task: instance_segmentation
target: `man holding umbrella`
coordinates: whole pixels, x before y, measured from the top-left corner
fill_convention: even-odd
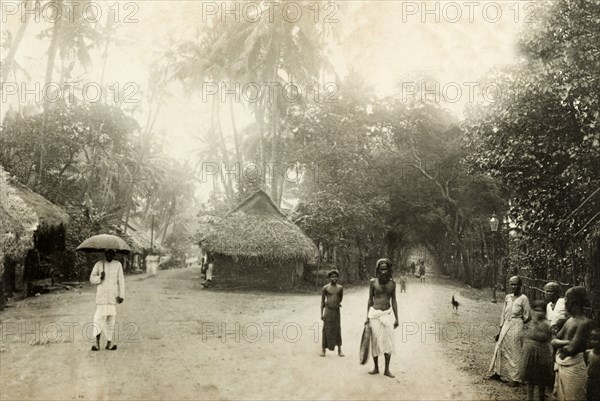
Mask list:
[[[116,303],[121,304],[124,300],[125,290],[123,268],[121,263],[114,259],[115,251],[111,249],[107,249],[104,253],[104,260],[97,262],[94,267],[89,278],[91,283],[97,285],[96,302],[97,306],[94,318],[94,335],[96,338],[96,344],[91,347],[92,351],[98,351],[100,347],[100,336],[103,330],[107,340],[106,350],[117,350],[117,345],[111,344],[113,337],[116,312]]]
[[[96,344],[92,347],[92,351],[99,351],[99,346],[100,335],[104,330],[107,340],[106,350],[116,350],[117,346],[111,344],[113,335],[116,312],[116,303],[123,303],[125,290],[123,268],[119,261],[113,260],[116,252],[127,253],[131,252],[129,245],[122,239],[114,235],[106,234],[99,234],[91,237],[82,242],[77,248],[77,251],[91,253],[104,252],[104,260],[97,262],[94,267],[89,278],[91,283],[97,285],[96,303],[97,307],[94,318],[94,335],[96,338]]]

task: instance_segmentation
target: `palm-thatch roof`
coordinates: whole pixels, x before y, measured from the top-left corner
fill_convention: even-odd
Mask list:
[[[125,235],[127,237],[126,240],[129,244],[133,246],[134,251],[141,254],[143,253],[144,249],[150,249],[150,239],[141,229],[134,227],[130,224],[129,226],[130,228]],[[127,241],[128,238],[131,241]]]
[[[61,224],[67,224],[69,221],[69,215],[60,207],[52,203],[42,196],[34,192],[25,186],[15,182],[11,182],[10,186],[14,190],[14,194],[19,197],[22,201],[34,211],[40,224],[45,223],[51,226],[57,226]]]
[[[0,227],[2,227],[4,232],[5,231],[13,231],[18,228],[22,228],[19,222],[13,217],[2,207],[0,207]],[[1,231],[0,232],[0,236],[1,235],[5,234]]]
[[[131,247],[132,253],[137,254],[143,254],[144,248],[143,244],[138,241],[137,239],[132,236],[130,232],[126,234],[119,228],[113,227],[112,234],[121,238]]]
[[[200,240],[202,248],[208,252],[230,256],[243,259],[251,258],[266,261],[302,260],[312,259],[316,253],[316,248],[312,240],[303,233],[300,228],[287,219],[267,194],[262,191],[258,191],[242,202],[221,220],[210,227]]]

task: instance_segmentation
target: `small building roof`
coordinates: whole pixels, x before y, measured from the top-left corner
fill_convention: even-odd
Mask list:
[[[33,210],[37,217],[40,224],[45,223],[51,226],[57,226],[61,224],[67,225],[70,219],[68,214],[61,207],[54,204],[47,200],[47,199],[21,184],[16,182],[11,182],[10,186],[14,190],[14,194],[20,198],[23,202]]]
[[[225,217],[231,214],[238,212],[250,215],[267,215],[280,216],[286,219],[286,216],[273,201],[268,194],[261,190],[260,190],[249,196],[228,213]]]
[[[316,253],[316,248],[312,240],[305,235],[300,228],[290,221],[286,217],[265,192],[259,190],[243,201],[233,209],[222,219],[211,226],[200,240],[202,248],[209,252],[241,258],[260,259],[267,262],[290,260],[305,260],[312,259]]]

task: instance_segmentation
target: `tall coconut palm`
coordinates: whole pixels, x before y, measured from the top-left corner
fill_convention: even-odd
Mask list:
[[[90,1],[88,0],[76,4],[82,8],[77,12],[73,12],[73,18],[58,17],[54,19],[52,27],[40,34],[40,37],[50,37],[50,43],[48,49],[48,57],[46,66],[45,81],[45,88],[48,88],[52,81],[54,68],[57,54],[60,54],[62,62],[70,58],[69,67],[65,67],[61,73],[61,81],[63,81],[73,68],[76,61],[86,68],[91,64],[91,60],[89,50],[94,41],[98,39],[98,34],[95,30],[90,19],[81,12]],[[41,182],[43,178],[44,166],[44,154],[45,152],[44,139],[48,118],[48,114],[50,103],[45,101],[44,104],[44,117],[43,128],[40,135],[40,154],[38,179]],[[49,3],[53,5],[52,9],[63,10],[64,0],[49,0]]]
[[[2,60],[2,69],[1,78],[2,82],[6,82],[9,75],[10,70],[15,68],[14,61],[18,50],[29,24],[31,13],[26,13],[24,19],[20,24],[14,39],[11,35],[10,46],[6,58]],[[30,6],[35,2],[32,0],[23,0],[21,4],[22,9],[29,10]],[[39,3],[39,0],[36,0],[36,3]]]
[[[218,38],[223,28],[223,25],[215,25],[213,29],[202,32],[193,40],[187,40],[180,43],[178,51],[178,59],[174,66],[172,75],[173,79],[177,79],[184,83],[189,93],[203,90],[205,82],[216,83],[231,82],[231,75],[225,61],[212,51],[214,43]],[[204,156],[199,160],[215,159],[220,160],[229,167],[234,159],[241,166],[243,161],[241,151],[239,134],[235,122],[233,104],[230,103],[229,111],[232,122],[232,129],[234,148],[233,157],[228,146],[228,142],[221,124],[221,102],[219,96],[211,96],[210,128],[199,137],[204,145],[208,145],[208,153],[200,148],[198,156]],[[233,179],[228,175],[225,184],[225,193],[228,200],[233,201],[234,196]]]
[[[296,22],[292,22],[281,13],[275,13],[274,17],[269,12],[263,12],[257,22],[246,19],[240,23],[226,23],[212,49],[212,58],[225,60],[224,64],[230,66],[232,79],[243,83],[254,82],[264,87],[268,82],[278,87],[271,96],[263,96],[253,107],[261,138],[261,162],[264,166],[267,134],[270,138],[270,161],[274,163],[278,162],[278,146],[282,116],[285,116],[285,105],[281,98],[281,89],[287,84],[296,83],[303,87],[311,86],[318,79],[320,68],[327,63],[322,46],[320,22],[315,23],[313,18],[301,18]],[[279,203],[282,195],[278,193],[278,181],[282,176],[272,173],[270,179],[270,187],[271,197]],[[314,4],[302,1],[297,4],[305,16],[312,15]]]

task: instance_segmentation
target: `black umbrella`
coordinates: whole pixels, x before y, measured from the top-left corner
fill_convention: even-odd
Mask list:
[[[100,234],[91,237],[82,242],[77,248],[76,250],[89,253],[98,252],[103,252],[107,250],[113,250],[119,253],[127,253],[131,252],[131,249],[127,243],[122,239],[114,235],[106,234]]]

